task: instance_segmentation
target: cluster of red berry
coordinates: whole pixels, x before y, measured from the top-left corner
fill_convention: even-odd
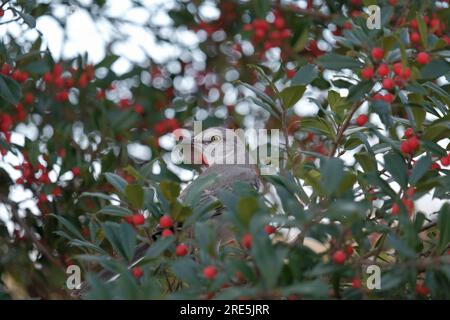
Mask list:
[[[407,210],[408,215],[410,216],[413,214],[414,208],[414,203],[413,199],[415,191],[414,187],[409,187],[404,193],[401,200],[403,204]],[[400,211],[400,207],[398,203],[394,203],[392,206],[392,211],[391,209],[392,214],[397,215],[398,215]]]
[[[139,114],[143,115],[145,111],[143,105],[137,102],[133,104],[130,99],[128,99],[124,98],[126,99],[121,99],[118,104],[120,109],[123,110],[128,109],[131,107],[133,107],[134,111]]]
[[[67,72],[60,63],[54,65],[51,72],[46,72],[43,76],[43,80],[46,85],[46,89],[50,89],[56,92],[54,96],[55,100],[61,103],[67,102],[69,98],[69,90],[74,87],[82,89],[87,87],[90,82],[94,79],[94,69],[92,65],[87,65],[84,69],[80,71],[74,68],[70,68]]]
[[[423,19],[428,31],[432,33],[438,37],[442,37],[443,40],[448,44],[450,44],[450,37],[444,34],[446,28],[446,24],[440,21],[436,14],[432,14],[431,18],[428,16],[424,16]],[[409,37],[411,44],[419,48],[421,40],[421,36],[419,32],[419,24],[417,19],[412,19],[409,23],[410,30]]]
[[[145,223],[145,219],[144,215],[139,213],[137,213],[124,217],[124,220],[128,223],[136,227]]]
[[[270,23],[264,19],[256,19],[250,24],[244,25],[244,30],[249,31],[253,33],[252,42],[255,47],[262,44],[264,51],[268,50],[275,47],[283,47],[285,40],[290,38],[291,34],[291,30],[287,27],[285,21],[280,12],[276,11],[274,13],[275,19]]]
[[[404,137],[407,139],[401,143],[400,148],[401,152],[408,155],[414,154],[420,147],[420,141],[415,134],[412,128],[408,128],[405,132]]]
[[[395,63],[393,66],[389,66],[387,63],[383,63],[382,60],[385,55],[385,53],[383,49],[379,47],[374,47],[371,52],[371,56],[376,67],[376,74],[373,66],[371,65],[366,66],[361,72],[361,77],[368,80],[380,80],[384,89],[391,91],[397,86],[402,88],[411,77],[411,69],[405,66],[400,62]],[[418,59],[423,63],[423,54],[427,54],[423,52],[418,54]]]
[[[343,250],[342,249],[335,251],[332,257],[333,264],[334,263],[339,265],[343,265],[346,262],[347,258],[352,256],[354,252],[354,250],[352,246],[350,245]]]
[[[171,119],[164,119],[160,121],[155,124],[153,129],[155,133],[157,136],[161,136],[165,134],[173,131],[181,127],[177,119],[173,118]]]
[[[48,202],[48,194],[43,191],[43,188],[48,185],[54,184],[50,194],[54,197],[59,197],[62,195],[63,191],[61,187],[57,185],[57,181],[52,182],[49,176],[51,169],[47,167],[40,163],[32,165],[28,158],[27,152],[23,153],[24,159],[20,165],[14,166],[14,169],[20,171],[21,175],[15,182],[20,185],[23,185],[27,187],[33,187],[37,190],[41,190],[38,197],[38,205],[42,210],[44,204]],[[70,170],[75,177],[80,175],[81,171],[79,167],[75,167]]]

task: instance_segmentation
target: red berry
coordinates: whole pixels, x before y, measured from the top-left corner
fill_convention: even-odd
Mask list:
[[[367,115],[363,114],[362,114],[357,117],[356,122],[358,126],[363,126],[367,123],[368,119],[369,119]]]
[[[420,64],[424,65],[429,63],[430,61],[430,57],[428,53],[424,52],[419,52],[416,57],[416,61]]]
[[[57,100],[59,102],[63,103],[68,101],[69,96],[69,92],[67,91],[62,91],[58,93],[55,96],[55,100]]]
[[[51,73],[50,72],[46,72],[43,76],[43,78],[44,82],[49,83],[53,81],[53,77]]]
[[[276,228],[275,227],[270,225],[266,225],[264,228],[264,230],[268,235],[272,234],[276,232]]]
[[[277,17],[274,22],[275,27],[278,29],[284,29],[285,25],[284,19],[280,17]]]
[[[351,23],[347,21],[345,21],[342,26],[344,30],[345,29],[348,30],[352,30],[353,27]]]
[[[143,214],[134,214],[132,217],[133,226],[134,225],[141,225],[145,223],[145,218]]]
[[[418,284],[417,285],[415,290],[417,294],[423,296],[427,296],[429,293],[429,289],[426,287],[422,285]]]
[[[46,194],[42,192],[43,193],[40,193],[38,201],[42,203],[44,203],[48,201],[47,195]]]
[[[404,79],[409,79],[411,75],[411,70],[410,68],[407,68],[403,69],[403,70],[401,74],[401,77]]]
[[[415,188],[413,187],[409,187],[406,191],[406,195],[410,197],[413,197],[415,192]]]
[[[352,256],[354,252],[354,248],[352,246],[348,246],[347,245],[346,250],[347,255],[351,256],[351,254]]]
[[[408,141],[403,141],[400,146],[400,148],[401,152],[405,154],[409,154],[413,152],[412,151],[410,144],[409,145]]]
[[[159,223],[162,228],[169,228],[173,225],[173,221],[171,217],[168,215],[164,215],[160,218]]]
[[[179,244],[176,248],[175,252],[177,256],[184,256],[188,253],[188,249],[187,245],[183,244]]]
[[[417,29],[418,27],[418,23],[416,19],[414,19],[410,21],[410,25],[413,29]]]
[[[396,75],[400,75],[402,73],[403,67],[402,63],[400,62],[393,64],[393,70]]]
[[[440,160],[440,161],[442,165],[443,166],[445,167],[450,165],[450,155],[449,155],[445,157],[442,157]]]
[[[379,47],[376,47],[372,49],[371,54],[373,59],[376,60],[381,60],[383,58],[384,54],[384,53],[383,49]]]
[[[395,86],[395,83],[393,79],[389,78],[385,78],[382,83],[384,89],[388,90],[392,90]]]
[[[392,214],[397,215],[399,214],[400,210],[400,208],[398,204],[396,203],[395,202],[392,206]]]
[[[296,69],[287,69],[286,73],[288,78],[290,79],[294,77],[296,73]]]
[[[62,77],[56,77],[54,80],[54,82],[55,86],[59,88],[63,88],[64,86],[65,81],[64,80]]]
[[[250,234],[246,234],[244,235],[243,236],[241,242],[242,246],[247,249],[250,249],[252,245],[252,236]]]
[[[172,236],[173,234],[173,232],[169,229],[164,229],[161,234],[161,236],[165,238],[166,237]]]
[[[260,39],[264,37],[265,33],[266,32],[262,29],[256,29],[255,34],[256,37]]]
[[[63,68],[61,64],[55,64],[53,68],[53,74],[57,77],[58,77],[62,74],[63,70]]]
[[[438,30],[440,26],[440,22],[439,19],[435,18],[431,19],[431,20],[429,25],[431,30],[434,31]]]
[[[411,42],[416,43],[420,41],[420,34],[417,32],[412,32],[410,36],[410,38]]]
[[[410,138],[407,141],[410,147],[413,151],[419,148],[420,146],[420,142],[418,138],[414,136]]]
[[[0,17],[3,17],[4,15],[4,11],[1,7],[0,9]]]
[[[24,97],[24,100],[26,104],[32,104],[34,101],[34,95],[31,93],[26,93]]]
[[[2,66],[0,73],[4,74],[5,75],[9,75],[11,72],[12,68],[9,64],[5,63]]]
[[[81,172],[80,168],[79,167],[75,167],[71,169],[72,172],[74,176],[79,176]]]
[[[357,289],[361,288],[362,284],[362,282],[360,278],[355,277],[355,278],[352,279],[352,288]]]
[[[362,70],[361,75],[364,79],[371,79],[373,76],[374,72],[373,68],[368,66],[369,67],[366,67]]]
[[[413,128],[407,128],[405,131],[404,135],[406,138],[410,138],[415,135],[414,134]]]
[[[139,278],[143,276],[143,270],[139,267],[135,267],[132,269],[132,273],[134,277],[138,279]]]
[[[218,272],[217,268],[214,266],[208,266],[203,269],[203,274],[205,278],[209,280],[213,280],[216,276]]]
[[[433,164],[432,162],[431,169],[434,170],[440,170],[441,168],[439,164],[435,162]]]
[[[337,264],[341,265],[345,263],[346,257],[346,256],[344,252],[345,251],[339,250],[334,253],[332,258],[334,263]]]
[[[402,200],[403,205],[407,208],[407,211],[410,215],[413,212],[414,208],[414,202],[408,199],[404,198]]]
[[[381,64],[378,68],[377,73],[379,76],[384,77],[388,75],[389,73],[389,68],[387,64]]]
[[[282,39],[286,39],[290,37],[291,33],[292,32],[288,29],[285,29],[281,31],[281,37]]]
[[[383,100],[383,95],[382,95],[378,93],[373,96],[373,100],[380,101],[378,100]]]
[[[390,94],[392,93],[388,93],[384,95],[383,94],[382,100],[385,101],[385,102],[390,104],[391,103],[394,101],[394,95]]]
[[[134,111],[139,114],[143,114],[144,112],[144,108],[140,103],[136,103],[134,107]]]

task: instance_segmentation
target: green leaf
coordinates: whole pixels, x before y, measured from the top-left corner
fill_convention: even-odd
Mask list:
[[[321,280],[317,279],[312,281],[305,281],[301,283],[291,285],[291,286],[282,289],[283,295],[288,296],[294,294],[298,294],[302,296],[314,298],[319,299],[326,299],[329,294],[329,289],[327,284]]]
[[[419,180],[430,170],[432,162],[432,158],[428,155],[419,159],[416,163],[409,178],[411,185],[416,185]]]
[[[289,251],[285,248],[277,248],[277,251],[267,237],[266,235],[259,235],[254,237],[254,243],[251,250],[253,256],[256,264],[258,268],[262,275],[262,279],[266,287],[273,288],[276,284],[284,263],[284,259],[285,259]]]
[[[245,225],[249,225],[250,222],[253,215],[255,214],[259,207],[257,199],[253,197],[246,197],[239,199],[239,200],[237,204],[237,212],[240,219]]]
[[[191,206],[195,204],[199,201],[201,194],[210,186],[216,182],[218,175],[214,173],[212,173],[205,176],[197,179],[193,181],[185,191],[186,192],[183,201],[184,199],[183,203],[189,206]]]
[[[428,43],[427,38],[428,40],[427,28],[426,24],[421,13],[417,13],[417,16],[416,16],[418,24],[419,33],[424,47],[427,48]]]
[[[136,245],[136,233],[132,227],[127,223],[118,224],[111,222],[107,222],[102,225],[105,236],[111,244],[116,251],[125,259],[130,262],[133,257]]]
[[[122,201],[112,196],[97,192],[85,192],[81,194],[80,197],[94,197],[110,201],[117,201],[122,202]]]
[[[328,102],[330,106],[333,111],[338,112],[342,111],[349,107],[349,105],[346,99],[340,96],[338,92],[331,90],[329,91],[328,92]]]
[[[434,60],[422,67],[420,71],[423,79],[435,79],[440,77],[444,75],[450,71],[450,63],[444,60]]]
[[[439,241],[438,246],[439,254],[442,254],[447,248],[450,243],[450,205],[449,203],[445,203],[441,208],[438,218],[437,225],[439,232]]]
[[[180,192],[180,186],[175,182],[167,180],[165,180],[160,183],[160,188],[163,195],[169,202],[172,202],[176,200]]]
[[[42,59],[42,60],[33,61],[22,68],[23,71],[26,71],[32,73],[41,75],[50,70],[50,67],[47,61]]]
[[[287,108],[286,109],[291,107],[297,103],[303,95],[307,87],[303,86],[292,86],[285,88],[280,94],[280,96],[283,102],[284,108]]]
[[[347,97],[347,98],[350,102],[354,102],[359,100],[367,93],[372,89],[373,85],[374,84],[370,81],[362,81],[355,85],[351,87],[350,86],[349,93]]]
[[[307,64],[307,65],[301,67],[297,72],[291,81],[292,86],[293,85],[305,85],[310,84],[313,80],[317,78],[318,74],[318,70],[317,70],[316,66],[315,66],[311,64]]]
[[[401,157],[398,153],[392,152],[390,152],[384,156],[385,166],[386,170],[390,173],[396,182],[398,182],[401,187],[406,188],[407,186],[407,170],[406,165],[402,156]]]
[[[143,188],[139,185],[127,185],[125,188],[125,193],[130,204],[135,208],[140,208],[143,206],[144,200],[144,192]]]
[[[145,254],[145,257],[149,259],[154,259],[160,257],[162,253],[166,250],[171,246],[175,239],[174,237],[165,237],[159,239],[155,242],[151,244],[149,248]]]
[[[392,246],[398,253],[408,258],[412,259],[416,258],[416,254],[402,239],[398,238],[391,234],[390,233],[387,237],[387,241],[388,245]]]
[[[365,65],[356,58],[341,55],[334,53],[330,53],[323,55],[315,61],[325,69],[335,70],[339,70],[347,68],[348,69],[356,69],[363,68]]]
[[[100,213],[115,216],[123,217],[132,214],[132,213],[133,212],[126,208],[114,205],[107,205],[97,212]]]
[[[364,152],[360,152],[360,153],[354,155],[354,156],[357,161],[361,166],[363,168],[364,172],[371,172],[375,170],[376,170],[377,167],[375,159],[372,155],[368,155],[370,154]]]
[[[84,237],[82,235],[74,225],[69,221],[65,218],[59,215],[51,214],[51,216],[52,216],[58,220],[66,229],[72,233],[72,235],[80,239],[84,239]]]
[[[36,26],[36,21],[34,17],[27,13],[26,12],[22,12],[16,11],[22,18],[27,25],[31,28],[35,28]]]
[[[20,99],[22,94],[20,85],[15,81],[10,78],[0,74],[0,96],[5,100],[10,103],[14,105],[18,103]]]
[[[123,178],[116,174],[112,173],[105,173],[105,176],[108,182],[117,190],[122,193],[124,193],[125,187],[129,184]]]
[[[341,181],[344,176],[344,165],[342,160],[337,158],[321,158],[321,184],[324,190],[331,194],[335,193]]]
[[[301,128],[307,129],[311,129],[311,131],[317,131],[328,136],[329,137],[334,137],[335,134],[333,129],[331,126],[325,119],[316,117],[314,118],[303,118],[301,121]]]

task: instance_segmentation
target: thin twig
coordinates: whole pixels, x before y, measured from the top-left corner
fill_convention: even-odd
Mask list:
[[[32,241],[38,250],[50,261],[56,266],[63,269],[64,267],[60,260],[56,258],[51,254],[51,250],[41,241],[38,238],[35,233],[32,229],[20,216],[18,212],[17,204],[9,200],[2,196],[0,199],[4,204],[8,204],[10,208],[11,213],[14,218],[24,231],[27,238]]]
[[[341,126],[340,125],[335,139],[335,140],[333,144],[333,147],[329,153],[329,157],[330,157],[334,156],[344,134],[346,129],[347,129],[350,124],[352,118],[354,114],[362,104],[364,100],[363,101],[359,101],[353,104],[353,105],[343,122]]]

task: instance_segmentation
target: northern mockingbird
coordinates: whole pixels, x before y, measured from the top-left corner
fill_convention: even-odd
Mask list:
[[[236,134],[234,130],[220,127],[209,128],[194,136],[191,141],[194,151],[194,155],[201,156],[204,163],[208,166],[198,175],[197,180],[212,174],[216,177],[214,183],[207,187],[202,192],[197,203],[192,204],[192,206],[200,206],[215,199],[219,191],[224,190],[232,191],[233,185],[239,181],[248,183],[259,189],[260,183],[258,167],[254,164],[250,155],[246,148],[241,136]],[[227,243],[234,239],[234,235],[230,225],[224,221],[222,216],[223,206],[219,206],[214,209],[214,213],[210,216],[216,229],[219,244]],[[131,268],[140,262],[145,257],[145,253],[152,244],[144,243],[137,247],[135,253],[134,261],[129,268]],[[104,269],[97,275],[102,279],[109,281],[114,280],[118,276]],[[196,188],[192,182],[182,192],[179,197],[179,201],[183,203],[187,195],[191,192],[191,188]],[[152,236],[153,240],[157,239],[161,233],[162,229],[158,225]],[[84,282],[81,289],[73,295],[78,296],[86,291],[86,285]],[[193,227],[188,227],[189,236],[193,238]],[[183,228],[179,223],[175,228]]]

